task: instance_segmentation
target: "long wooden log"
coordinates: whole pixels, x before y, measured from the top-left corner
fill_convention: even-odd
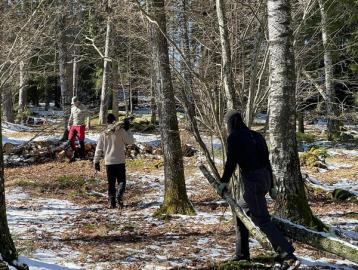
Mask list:
[[[311,246],[320,250],[323,250],[349,260],[358,264],[358,247],[339,238],[333,233],[319,232],[277,217],[272,218],[277,227],[287,236],[295,240]],[[268,241],[262,232],[253,224],[251,220],[241,209],[228,193],[225,193],[223,199],[225,199],[234,211],[234,213],[245,225],[256,240],[264,247],[268,246]],[[203,164],[199,166],[199,167],[203,174],[212,186],[217,190],[219,184]]]
[[[260,231],[260,230],[252,221],[235,201],[230,195],[228,192],[225,192],[223,198],[224,199],[228,202],[235,214],[244,224],[249,231],[252,236],[265,248],[268,249],[272,249],[272,247],[269,241],[264,233]],[[215,179],[204,165],[200,165],[199,168],[203,174],[209,182],[215,189],[217,192],[218,190],[219,182]]]

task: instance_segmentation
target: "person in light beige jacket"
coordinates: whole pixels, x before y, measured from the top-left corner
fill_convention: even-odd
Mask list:
[[[96,171],[100,171],[100,160],[103,155],[106,168],[108,184],[109,208],[116,208],[116,203],[118,202],[119,207],[123,207],[123,195],[125,191],[126,183],[125,158],[125,144],[134,144],[134,139],[132,134],[129,130],[129,120],[125,118],[123,125],[114,127],[111,130],[103,132],[100,136],[97,143],[94,159],[94,167]],[[110,125],[116,121],[116,117],[112,114],[108,114],[107,119],[107,123]],[[116,193],[116,181],[118,184],[118,189]]]

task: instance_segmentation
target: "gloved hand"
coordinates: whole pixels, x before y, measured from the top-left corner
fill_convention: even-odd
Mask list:
[[[94,166],[95,170],[99,172],[100,170],[100,163],[98,162],[94,164]]]
[[[227,190],[227,184],[222,182],[221,182],[218,187],[218,192],[221,197],[223,197],[224,194]]]
[[[126,117],[123,121],[123,129],[127,131],[129,130],[130,126],[130,120],[127,118]]]

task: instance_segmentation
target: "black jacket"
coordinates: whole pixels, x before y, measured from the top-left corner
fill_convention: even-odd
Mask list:
[[[246,127],[242,127],[235,130],[228,136],[227,143],[228,150],[227,155],[227,160],[225,166],[223,177],[221,178],[221,182],[228,183],[232,175],[235,170],[237,165],[239,165],[240,169],[243,173],[251,171],[262,168],[267,168],[270,172],[272,177],[272,171],[269,159],[269,154],[267,145],[265,140],[263,136],[259,133],[251,130]]]

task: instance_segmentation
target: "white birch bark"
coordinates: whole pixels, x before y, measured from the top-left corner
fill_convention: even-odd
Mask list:
[[[327,25],[328,19],[327,14],[323,0],[318,0],[321,18],[321,25],[322,39],[324,50],[324,61],[325,79],[326,105],[327,127],[327,135],[329,140],[332,140],[337,132],[337,121],[334,120],[335,114],[334,104],[335,100],[335,91],[333,81],[334,80],[333,73],[333,65],[332,56],[329,43],[329,31]]]
[[[236,96],[236,92],[234,87],[234,83],[232,71],[231,54],[230,43],[229,39],[227,21],[225,11],[225,4],[224,0],[216,0],[216,8],[219,27],[222,58],[222,81],[226,96],[227,100],[227,105],[228,109],[239,109],[238,97]]]
[[[108,0],[107,5],[108,12],[107,16],[106,31],[105,48],[104,59],[103,70],[102,87],[101,91],[99,119],[99,124],[105,124],[108,111],[108,107],[109,91],[108,87],[109,65],[110,65],[109,58],[110,41],[111,29],[111,16],[110,12],[111,6],[111,0]]]
[[[296,140],[295,97],[295,62],[293,50],[293,42],[291,25],[290,4],[290,0],[267,0],[268,18],[268,25],[270,57],[270,84],[269,104],[270,116],[269,120],[270,140],[271,149],[270,154],[273,172],[279,193],[276,201],[275,208],[276,214],[281,217],[286,217],[298,223],[310,226],[314,225],[313,216],[308,204],[300,169]]]

